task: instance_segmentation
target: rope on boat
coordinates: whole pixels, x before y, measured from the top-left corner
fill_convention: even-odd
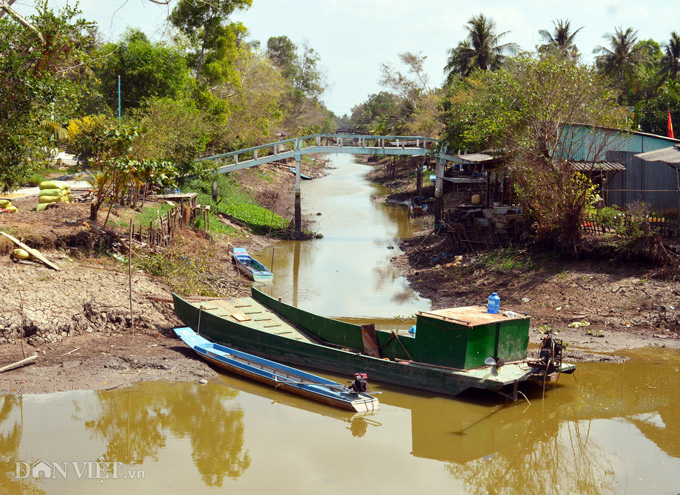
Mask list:
[[[329,385],[313,381],[295,380],[284,377],[278,375],[274,375],[275,388],[278,388],[280,384],[287,382],[292,384],[301,385],[317,385],[325,388],[332,391],[340,392],[351,393],[349,387],[344,386],[339,384],[336,386]],[[281,379],[281,381],[278,380]]]

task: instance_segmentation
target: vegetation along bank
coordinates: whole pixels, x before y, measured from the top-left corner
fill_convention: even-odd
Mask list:
[[[517,54],[512,44],[501,44],[493,19],[474,15],[466,25],[469,36],[450,50],[444,83],[434,88],[422,68],[426,54],[400,53],[400,66],[381,65],[381,92],[369,96],[347,115],[335,115],[323,103],[325,87],[320,56],[311,46],[297,46],[285,36],[272,36],[258,48],[229,14],[249,6],[250,1],[198,2],[179,0],[169,16],[174,34],[169,42],[154,42],[142,31],[130,30],[120,40],[103,40],[73,6],[55,12],[39,1],[36,15],[21,17],[8,10],[0,21],[0,230],[39,252],[58,272],[31,255],[9,258],[18,245],[7,237],[0,237],[0,279],[7,291],[0,317],[0,359],[6,365],[37,354],[35,364],[0,374],[0,391],[44,391],[116,387],[135,380],[156,378],[193,379],[212,373],[190,360],[168,331],[178,323],[168,303],[170,290],[192,297],[241,295],[249,286],[229,264],[229,248],[236,244],[253,249],[296,235],[294,159],[289,158],[223,175],[214,171],[233,162],[199,159],[285,140],[278,152],[293,152],[295,137],[322,134],[336,144],[340,134],[354,145],[362,135],[427,137],[438,141],[424,157],[370,157],[375,180],[388,188],[382,200],[406,203],[423,232],[402,244],[403,254],[393,258],[416,290],[439,307],[483,302],[492,290],[501,293],[503,305],[532,316],[534,342],[547,330],[561,331],[572,359],[609,359],[616,350],[642,345],[677,346],[680,329],[678,148],[671,122],[680,122],[679,42],[677,32],[667,41],[639,40],[634,29],[617,28],[592,65],[582,61],[574,38],[579,31],[562,19],[555,22],[553,32],[541,30],[542,44],[534,51]],[[313,178],[324,173],[323,157],[302,157],[301,168]],[[47,194],[32,188],[53,179],[69,182],[69,193]],[[206,16],[214,20],[214,29],[194,28]],[[126,96],[117,99],[118,76]],[[412,146],[412,138],[402,138],[400,146]]]

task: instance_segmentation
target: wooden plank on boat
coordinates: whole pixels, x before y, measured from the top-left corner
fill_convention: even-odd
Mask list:
[[[418,314],[428,317],[444,320],[449,320],[464,326],[470,327],[490,324],[512,320],[519,320],[527,318],[528,316],[514,311],[514,316],[506,316],[502,313],[489,313],[486,306],[471,306],[469,307],[464,307],[448,308],[437,310],[419,312]]]
[[[241,313],[235,313],[231,315],[233,318],[240,322],[246,321],[250,321],[252,319],[251,318]]]
[[[380,358],[380,353],[374,324],[361,325],[361,330],[364,349],[364,352],[370,356],[376,357]]]

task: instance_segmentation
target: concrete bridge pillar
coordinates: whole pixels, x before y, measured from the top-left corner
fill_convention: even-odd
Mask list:
[[[301,157],[298,153],[295,160],[296,166],[295,191],[295,229],[296,237],[299,237],[301,230],[301,192],[300,188],[301,176]]]

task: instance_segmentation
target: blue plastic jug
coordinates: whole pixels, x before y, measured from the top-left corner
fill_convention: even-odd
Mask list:
[[[488,303],[487,307],[488,313],[496,314],[499,313],[500,307],[500,298],[497,293],[494,292],[488,299]]]

